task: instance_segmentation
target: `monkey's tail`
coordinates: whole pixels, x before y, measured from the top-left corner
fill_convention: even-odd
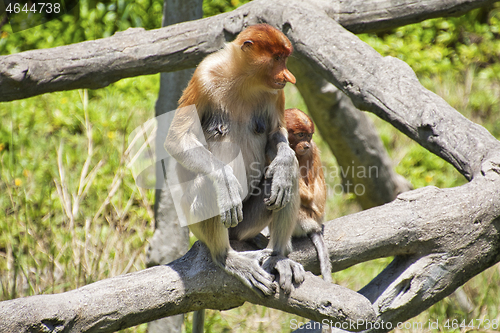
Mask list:
[[[332,282],[332,278],[331,273],[332,268],[329,256],[328,249],[325,244],[323,236],[321,232],[317,232],[309,234],[309,236],[316,248],[318,256],[320,263],[321,274],[322,274],[324,280],[328,282]]]
[[[192,333],[203,333],[204,331],[205,311],[205,309],[201,309],[203,310],[194,311],[193,316]]]

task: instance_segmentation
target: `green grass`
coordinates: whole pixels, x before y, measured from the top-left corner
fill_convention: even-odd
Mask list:
[[[145,268],[145,250],[153,231],[153,192],[137,188],[125,162],[128,133],[153,115],[159,81],[158,75],[123,80],[104,89],[93,91],[82,90],[47,94],[23,100],[0,104],[0,253],[0,301],[30,295],[64,292],[92,282]],[[438,76],[420,76],[424,85],[438,94],[469,118],[484,126],[500,139],[500,83],[498,78],[483,75],[484,71],[471,67],[463,71],[454,71]],[[376,126],[398,172],[410,180],[416,188],[429,185],[448,187],[461,185],[466,181],[454,168],[398,132],[390,125],[370,115]],[[464,311],[454,297],[446,298],[415,318],[411,322],[445,321],[449,319],[467,320],[484,318],[500,320],[500,266],[496,265],[469,281],[462,289],[474,307],[471,313]],[[299,317],[247,303],[242,307],[228,311],[207,311],[207,332],[290,332],[290,319],[306,320]],[[357,265],[333,275],[335,283],[358,290],[380,272],[391,260],[386,258]],[[328,198],[327,220],[360,210],[352,195],[338,194]],[[322,151],[322,161],[328,167],[336,167],[335,159],[318,134],[315,139]],[[306,110],[304,103],[294,89],[287,89],[287,107],[293,106]],[[146,325],[125,330],[131,332],[144,332]],[[186,315],[186,331],[191,332],[190,315]],[[333,186],[340,181],[340,177],[331,177],[329,186]]]
[[[127,137],[131,130],[151,116],[158,80],[156,76],[122,81],[109,88],[93,92],[75,91],[48,94],[24,100],[1,104],[0,115],[2,122],[0,126],[0,251],[0,296],[2,300],[36,294],[62,292],[109,277],[144,268],[144,249],[152,233],[152,194],[137,188],[125,164],[124,154]]]

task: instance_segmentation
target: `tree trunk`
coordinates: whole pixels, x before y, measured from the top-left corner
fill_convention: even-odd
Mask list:
[[[170,192],[165,186],[159,189],[164,182],[161,166],[157,164],[156,176],[157,182],[155,200],[155,232],[148,248],[147,257],[147,267],[166,264],[178,258],[187,252],[189,245],[189,231],[187,227],[182,227],[175,222],[178,221]],[[177,108],[177,103],[194,70],[187,69],[175,72],[161,73],[159,97],[156,103],[156,117]],[[202,18],[202,0],[165,0],[164,5],[162,26],[167,26],[186,21]],[[149,323],[148,328],[148,333],[174,333],[181,332],[184,319],[184,314],[165,318]],[[163,146],[166,137],[156,136],[156,145]]]

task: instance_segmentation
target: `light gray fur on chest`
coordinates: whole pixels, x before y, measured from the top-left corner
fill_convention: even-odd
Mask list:
[[[264,112],[256,112],[245,119],[234,119],[224,112],[207,112],[201,120],[202,126],[209,149],[213,155],[226,164],[232,167],[234,174],[246,175],[246,179],[237,177],[242,182],[246,180],[247,185],[250,187],[262,178],[265,165],[265,151],[270,129],[269,119]],[[237,160],[240,154],[242,160]]]

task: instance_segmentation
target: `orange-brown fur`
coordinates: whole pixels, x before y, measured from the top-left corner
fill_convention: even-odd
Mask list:
[[[316,145],[312,139],[315,129],[312,120],[304,113],[298,109],[286,109],[285,116],[288,133],[288,138],[290,146],[295,152],[299,165],[299,172],[300,176],[299,180],[300,208],[297,219],[297,223],[293,236],[299,237],[309,235],[317,249],[321,267],[321,270],[325,280],[331,281],[331,265],[328,256],[328,250],[325,245],[322,235],[322,227],[324,219],[326,198],[326,185],[321,163],[320,158],[320,152]]]
[[[299,163],[299,189],[301,204],[299,222],[295,232],[293,236],[299,236],[307,234],[312,231],[319,231],[323,222],[326,199],[326,186],[320,158],[320,152],[316,145],[312,139],[314,132],[314,125],[310,118],[304,113],[297,109],[286,109],[285,116],[288,132],[288,138],[291,148],[296,152],[296,156]],[[312,223],[311,219],[317,223]]]

